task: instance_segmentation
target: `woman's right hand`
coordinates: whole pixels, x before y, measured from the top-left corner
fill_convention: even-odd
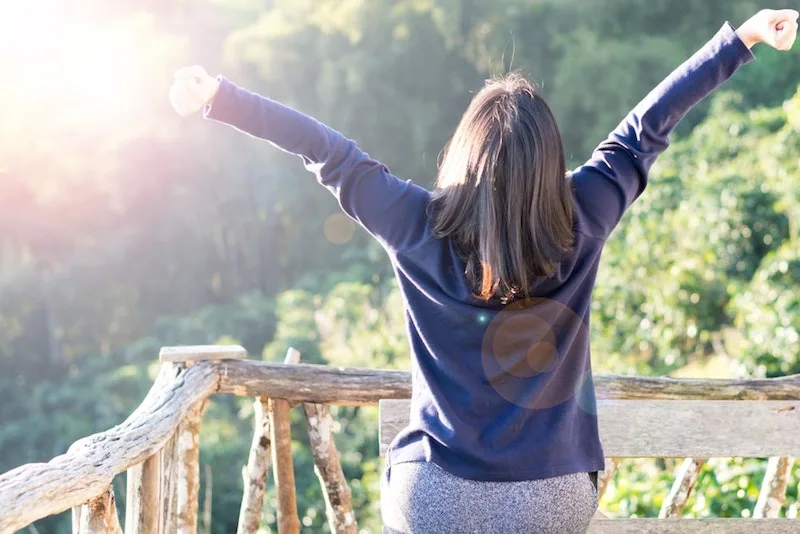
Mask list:
[[[174,75],[175,79],[169,93],[169,99],[176,112],[182,116],[187,116],[201,109],[212,102],[219,88],[219,81],[208,74],[204,68],[199,66],[191,66],[177,70]]]
[[[749,49],[756,44],[762,42],[778,50],[786,51],[790,49],[794,43],[797,35],[798,25],[797,21],[800,13],[793,9],[775,10],[764,9],[760,11],[740,26],[736,33]]]

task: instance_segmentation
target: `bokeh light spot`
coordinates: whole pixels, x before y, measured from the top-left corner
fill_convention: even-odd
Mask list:
[[[355,223],[348,217],[341,213],[334,213],[327,217],[323,224],[323,231],[325,236],[331,243],[338,244],[343,244],[347,243],[353,238],[355,231]]]

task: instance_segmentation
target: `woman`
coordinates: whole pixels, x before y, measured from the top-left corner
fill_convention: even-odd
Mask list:
[[[644,189],[651,164],[668,147],[668,136],[682,117],[697,103],[753,58],[750,48],[760,41],[787,51],[796,38],[798,12],[764,10],[735,30],[729,23],[654,90],[619,125],[581,168],[567,174],[559,129],[544,99],[518,74],[491,81],[474,98],[446,149],[433,193],[397,178],[340,134],[309,117],[193,67],[179,71],[169,97],[182,116],[205,107],[205,116],[231,125],[301,157],[308,169],[336,196],[344,210],[380,241],[389,254],[404,298],[412,360],[413,394],[409,426],[396,437],[388,453],[382,495],[384,521],[390,533],[558,533],[585,532],[597,505],[596,473],[604,467],[592,386],[588,331],[591,294],[603,245],[625,211]]]

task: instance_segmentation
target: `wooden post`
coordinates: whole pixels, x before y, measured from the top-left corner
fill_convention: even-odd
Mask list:
[[[160,453],[156,453],[144,462],[131,468],[127,472],[127,492],[125,530],[125,534],[158,534],[160,514],[161,457]]]
[[[300,523],[297,511],[295,488],[295,483],[291,445],[290,401],[282,399],[270,399],[269,405],[272,452],[273,474],[275,481],[278,504],[277,522],[279,534],[299,534]],[[284,364],[295,364],[299,362],[300,353],[291,347],[287,352]]]
[[[77,514],[78,518],[78,530],[74,532],[81,534],[122,534],[122,530],[118,519],[113,486],[109,486],[102,494],[81,506]],[[73,508],[73,520],[76,515]]]
[[[779,517],[780,509],[785,505],[787,484],[795,459],[787,457],[770,457],[768,461],[767,467],[760,491],[758,500],[755,506],[753,514],[753,518],[775,518]]]
[[[676,472],[675,480],[668,496],[664,499],[658,518],[680,517],[691,493],[697,481],[700,472],[706,460],[698,458],[686,458]]]
[[[605,470],[600,472],[598,475],[598,500],[602,497],[606,490],[610,481],[614,476],[618,467],[620,459],[616,457],[610,457],[605,459]]]
[[[177,517],[177,534],[196,534],[198,523],[199,473],[199,435],[202,418],[207,405],[207,400],[196,407],[179,427],[177,435],[178,460],[177,493],[176,513]]]
[[[267,399],[260,398],[254,400],[254,430],[247,465],[242,469],[243,485],[243,496],[240,511],[237,534],[254,534],[258,531],[262,518],[264,497],[270,465],[271,443],[271,436],[269,410]]]
[[[164,534],[177,532],[177,489],[178,469],[177,432],[159,452],[161,465],[161,485],[160,489],[161,507],[159,522],[159,533]]]
[[[164,468],[165,476],[163,480],[165,494],[162,527],[167,533],[176,532],[183,534],[196,534],[198,526],[199,468],[199,426],[208,401],[204,401],[190,411],[163,452],[162,458],[169,458],[169,466]],[[246,358],[246,350],[240,346],[228,346],[210,345],[208,346],[186,346],[162,347],[159,356],[161,363],[188,367],[197,362],[212,361],[242,360]],[[210,468],[207,472],[206,491],[206,498],[204,514],[206,532],[210,532],[211,492]]]
[[[71,514],[72,534],[80,534],[80,521],[82,506],[74,506],[71,510]]]
[[[211,534],[212,508],[212,491],[213,479],[211,466],[207,463],[204,467],[204,474],[205,486],[204,499],[203,516],[204,534]]]
[[[331,531],[335,534],[357,534],[358,530],[353,510],[350,489],[342,470],[340,456],[335,446],[332,429],[332,420],[327,405],[305,403],[304,410],[307,419],[309,439],[315,463],[315,471],[320,481],[323,491],[326,507],[326,513]]]

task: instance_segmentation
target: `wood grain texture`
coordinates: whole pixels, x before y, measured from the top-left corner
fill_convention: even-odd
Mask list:
[[[292,404],[289,400],[282,399],[270,399],[268,405],[269,410],[273,466],[278,505],[277,518],[278,534],[299,534],[300,526],[296,500],[296,490],[291,443],[291,419],[290,415]],[[289,367],[293,367],[300,362],[301,353],[290,346],[283,362]]]
[[[791,534],[796,534],[798,530],[798,521],[793,519],[621,519],[598,519],[593,520],[588,530],[588,534]]]
[[[785,457],[773,457],[768,460],[766,472],[760,490],[759,497],[753,511],[753,518],[774,518],[778,517],[781,509],[786,503],[786,491],[792,468],[795,462],[795,458]]]
[[[744,457],[797,456],[800,451],[800,440],[796,439],[800,424],[800,401],[674,401],[652,400],[600,400],[597,405],[601,440],[606,455],[621,457]],[[407,424],[409,417],[409,400],[385,400],[380,402],[380,454],[384,455],[389,443]]]
[[[402,371],[356,368],[340,368],[318,365],[287,365],[279,363],[243,360],[245,361],[221,361],[221,392],[253,397],[285,398],[292,401],[352,405],[376,405],[380,399],[407,399],[411,397],[411,382],[410,373]],[[800,400],[800,375],[777,378],[732,380],[726,379],[678,379],[663,377],[640,377],[613,375],[600,375],[593,378],[598,399],[722,400]]]
[[[160,351],[159,358],[161,362],[185,362],[208,361],[235,360],[244,360],[247,356],[246,350],[240,346],[214,345],[201,345],[197,346],[176,346],[162,347]]]
[[[122,529],[117,515],[116,502],[113,487],[109,486],[106,490],[97,497],[91,500],[80,507],[78,529],[73,531],[76,534],[122,534]]]
[[[218,384],[218,373],[212,362],[201,362],[186,370],[177,371],[165,365],[143,403],[121,424],[107,431],[80,440],[71,446],[68,452],[46,463],[27,464],[0,475],[0,533],[6,534],[20,529],[40,518],[59,513],[73,506],[81,505],[105,491],[115,475],[145,460],[157,452],[175,431],[178,425],[192,407],[215,391]]]
[[[161,509],[159,523],[159,532],[166,534],[177,532],[177,494],[179,461],[178,456],[177,430],[176,433],[168,440],[166,444],[159,452],[161,464],[161,478],[160,485]]]
[[[304,403],[304,410],[308,428],[309,440],[315,464],[315,471],[321,484],[326,505],[326,513],[331,532],[335,534],[358,534],[358,529],[353,509],[350,488],[342,470],[340,456],[336,448],[333,435],[333,422],[327,405]]]
[[[680,518],[691,494],[696,484],[703,466],[705,463],[705,459],[697,458],[686,458],[676,471],[674,481],[669,493],[665,499],[659,512],[659,518]]]
[[[617,375],[600,375],[593,378],[598,399],[639,399],[662,400],[800,400],[800,374],[783,377],[764,379],[707,379],[627,376]]]
[[[160,506],[161,502],[161,454],[157,452],[144,462],[129,469],[127,475],[125,531],[128,534],[161,534],[160,528],[161,512]]]
[[[299,534],[300,524],[297,511],[295,482],[291,444],[290,405],[289,401],[282,399],[270,399],[270,415],[273,473],[278,501],[277,520],[279,534]]]
[[[209,401],[205,400],[192,410],[180,425],[178,431],[178,476],[177,499],[177,534],[196,534],[198,522],[199,476],[199,437],[202,418]]]
[[[220,362],[220,392],[252,397],[282,398],[296,403],[307,402],[327,404],[354,405],[376,405],[380,399],[410,398],[411,391],[410,373],[401,371],[343,368],[309,364],[289,365],[281,363],[244,360],[246,361]]]
[[[267,399],[256,399],[253,404],[254,410],[254,430],[247,465],[242,469],[243,485],[243,494],[237,529],[237,534],[256,534],[259,528],[263,513],[264,497],[270,465],[271,441],[270,419]]]

